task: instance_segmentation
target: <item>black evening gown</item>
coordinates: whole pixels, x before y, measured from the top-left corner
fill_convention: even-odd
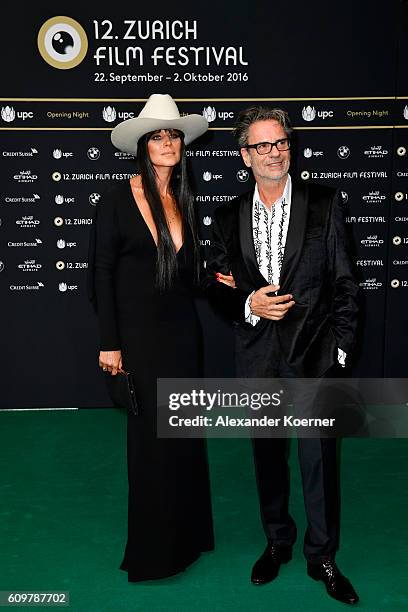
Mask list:
[[[123,368],[133,374],[140,411],[138,416],[127,414],[127,451],[129,494],[128,503],[128,540],[120,568],[128,572],[128,580],[133,582],[170,576],[182,571],[204,551],[213,550],[213,531],[207,458],[205,441],[201,439],[174,439],[156,438],[156,378],[161,377],[201,377],[201,333],[193,299],[193,262],[192,235],[186,230],[183,245],[177,254],[178,276],[172,289],[160,294],[155,287],[155,272],[157,249],[152,235],[133,198],[130,183],[126,182],[111,187],[98,205],[96,220],[95,280],[101,350],[122,350]]]

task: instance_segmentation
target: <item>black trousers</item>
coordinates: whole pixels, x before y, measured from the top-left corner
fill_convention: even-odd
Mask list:
[[[303,494],[307,520],[307,528],[304,539],[304,555],[309,562],[316,562],[325,557],[334,558],[339,545],[339,519],[340,501],[337,456],[337,438],[298,438],[298,456],[302,480]],[[295,523],[289,512],[290,477],[288,463],[289,439],[277,438],[258,438],[252,440],[256,476],[262,521],[265,533],[269,541],[280,544],[293,545],[296,539],[297,531]],[[282,378],[294,378],[294,374],[283,358],[276,335],[273,366],[274,376]]]

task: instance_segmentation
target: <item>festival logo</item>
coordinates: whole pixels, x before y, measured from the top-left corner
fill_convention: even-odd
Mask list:
[[[88,47],[88,41],[86,33],[82,26],[78,22],[71,18],[64,16],[58,16],[47,20],[40,29],[38,34],[37,41],[39,51],[43,59],[51,66],[58,69],[70,69],[76,67],[82,62],[86,55]]]

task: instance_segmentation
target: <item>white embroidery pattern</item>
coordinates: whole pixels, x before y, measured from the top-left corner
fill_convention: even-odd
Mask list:
[[[290,180],[288,176],[288,182],[282,197],[274,203],[270,209],[263,204],[260,199],[257,188],[254,194],[252,219],[253,223],[253,236],[255,252],[259,269],[262,274],[269,284],[273,284],[277,285],[279,283],[283,260],[290,213]]]

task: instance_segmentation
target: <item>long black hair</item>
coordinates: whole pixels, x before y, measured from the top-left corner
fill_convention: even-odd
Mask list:
[[[149,156],[147,144],[154,132],[150,132],[139,138],[136,159],[138,170],[141,176],[142,185],[145,197],[150,207],[158,236],[156,274],[156,286],[160,291],[164,291],[172,286],[178,271],[176,252],[169,228],[166,219],[156,181],[157,177],[155,170]],[[179,132],[181,139],[181,152],[180,161],[173,169],[170,181],[170,189],[182,219],[183,243],[185,239],[185,231],[188,227],[193,238],[194,271],[194,281],[198,282],[199,268],[199,250],[194,211],[194,201],[189,181],[183,133]]]

